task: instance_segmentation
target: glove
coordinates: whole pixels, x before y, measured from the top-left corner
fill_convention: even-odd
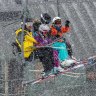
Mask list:
[[[41,46],[41,43],[37,42],[39,43],[33,44],[36,46]]]
[[[69,27],[70,21],[68,20],[65,21],[65,26],[68,27]]]
[[[56,35],[57,38],[62,37],[63,34],[61,32],[57,32],[59,33]]]

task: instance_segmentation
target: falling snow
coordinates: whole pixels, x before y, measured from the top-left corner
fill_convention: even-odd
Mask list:
[[[16,30],[21,27],[20,26],[21,20],[20,18],[22,14],[24,8],[24,1],[27,1],[25,0],[0,0],[0,96],[96,96],[96,65],[88,67],[89,68],[83,68],[77,69],[73,71],[75,74],[71,73],[60,75],[54,78],[43,81],[43,82],[32,85],[30,82],[30,84],[22,85],[22,82],[27,81],[33,80],[38,78],[41,76],[40,72],[32,72],[32,70],[40,70],[42,69],[42,65],[40,61],[38,59],[30,63],[28,61],[26,65],[22,65],[22,63],[21,59],[19,55],[15,56],[12,53],[12,48],[11,44],[15,41],[15,30]],[[74,56],[78,59],[81,59],[96,55],[96,0],[58,0],[58,5],[56,0],[28,0],[27,4],[26,4],[29,11],[28,15],[29,15],[33,18],[39,18],[41,13],[43,12],[47,12],[53,17],[58,15],[58,12],[63,21],[68,20],[70,20],[71,24],[70,23],[71,28],[70,32],[66,35],[66,39],[68,39],[72,46]],[[65,23],[64,21],[63,24]]]

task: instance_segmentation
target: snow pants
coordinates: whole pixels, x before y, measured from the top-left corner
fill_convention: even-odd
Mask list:
[[[42,63],[42,64],[44,68],[44,72],[48,72],[51,71],[52,68],[53,70],[54,64],[53,51],[53,49],[51,48],[40,48],[36,50],[35,55],[36,56],[39,58]]]
[[[64,42],[66,45],[66,46],[68,53],[69,56],[72,57],[72,52],[73,54],[71,44],[70,45],[69,41],[64,38]]]
[[[54,42],[56,43],[52,44],[53,49],[58,51],[58,57],[59,61],[63,61],[68,58],[68,53],[66,45],[64,42]]]
[[[54,67],[59,67],[60,66],[60,62],[58,56],[58,51],[54,49],[53,52],[54,63]]]

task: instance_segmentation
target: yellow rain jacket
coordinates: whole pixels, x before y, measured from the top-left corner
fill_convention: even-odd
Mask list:
[[[24,58],[28,58],[34,50],[35,49],[31,47],[35,46],[33,45],[37,43],[37,42],[32,35],[32,32],[28,32],[27,30],[24,30],[25,33],[23,34],[25,34],[23,38],[24,38],[23,42],[23,46]],[[21,40],[22,36],[22,29],[21,28],[19,29],[15,32],[16,36],[16,41],[18,45],[20,48],[21,49],[22,49],[22,45],[20,44],[22,44]]]

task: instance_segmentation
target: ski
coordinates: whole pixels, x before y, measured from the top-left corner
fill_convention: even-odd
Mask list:
[[[92,57],[87,58],[83,60],[78,60],[76,64],[76,65],[68,67],[70,68],[65,68],[63,72],[59,72],[55,74],[53,74],[43,77],[33,80],[29,81],[25,81],[24,80],[23,85],[30,84],[31,82],[32,85],[48,80],[46,79],[50,79],[60,75],[61,73],[61,75],[64,74],[65,74],[72,71],[82,67],[86,68],[87,66],[91,66],[92,65],[93,66],[96,62],[96,56],[92,56]]]
[[[79,64],[90,65],[95,63],[96,61],[96,55],[92,56],[91,57],[79,60],[76,60],[76,63]]]
[[[23,85],[30,84],[31,83],[33,85],[39,83],[48,79],[50,79],[60,75],[61,74],[66,74],[66,73],[81,67],[84,67],[84,64],[79,64],[81,65],[76,65],[76,66],[65,69],[63,72],[59,72],[55,74],[50,75],[36,79],[36,80],[27,81],[23,82]]]

